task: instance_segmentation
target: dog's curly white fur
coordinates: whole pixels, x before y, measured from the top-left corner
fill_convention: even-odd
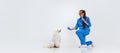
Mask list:
[[[48,42],[48,48],[59,48],[60,47],[61,37],[60,35],[61,29],[57,29],[54,33],[52,38],[50,42],[49,44]]]

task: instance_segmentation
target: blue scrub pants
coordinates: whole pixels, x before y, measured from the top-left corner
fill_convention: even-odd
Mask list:
[[[80,29],[76,31],[76,33],[78,37],[80,40],[81,45],[87,45],[88,46],[92,44],[92,41],[87,41],[86,43],[86,36],[89,34],[90,30],[89,30]]]

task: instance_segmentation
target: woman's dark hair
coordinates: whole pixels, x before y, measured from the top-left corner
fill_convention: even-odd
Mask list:
[[[83,13],[84,13],[83,17],[86,21],[86,11],[84,10],[79,10]],[[83,25],[83,29],[86,29],[86,25],[83,21],[82,23]]]

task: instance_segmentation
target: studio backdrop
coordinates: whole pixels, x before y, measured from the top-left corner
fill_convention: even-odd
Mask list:
[[[71,31],[67,30],[67,27],[74,27],[76,22],[79,17],[78,13],[80,9],[82,9],[86,10],[87,14],[90,18],[92,25],[90,34],[87,36],[87,40],[92,40],[94,43],[96,47],[113,47],[120,48],[120,32],[119,34],[120,28],[120,14],[119,0],[0,0],[0,47],[2,48],[11,47],[9,48],[16,47],[35,48],[42,48],[44,44],[45,44],[50,41],[51,37],[52,37],[53,33],[56,29],[60,29],[63,31],[60,33],[61,37],[61,47],[78,47],[80,43],[79,44],[79,40],[75,33],[75,31]]]

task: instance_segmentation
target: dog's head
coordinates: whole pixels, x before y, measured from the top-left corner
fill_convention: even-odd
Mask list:
[[[59,33],[61,32],[61,29],[57,29],[56,32]]]

